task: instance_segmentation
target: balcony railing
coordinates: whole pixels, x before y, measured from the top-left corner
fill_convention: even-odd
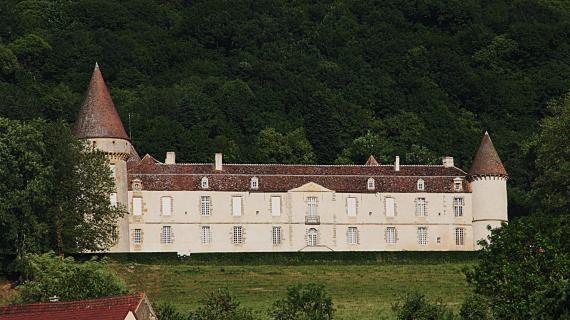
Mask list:
[[[308,225],[320,225],[320,217],[318,216],[306,216],[305,220],[305,224]]]

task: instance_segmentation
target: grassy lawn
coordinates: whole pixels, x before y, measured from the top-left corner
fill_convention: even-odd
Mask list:
[[[165,263],[145,264],[112,262],[111,266],[125,279],[132,290],[145,290],[154,303],[169,302],[173,304],[181,311],[188,311],[198,306],[205,293],[221,288],[227,288],[245,306],[264,312],[276,300],[284,296],[288,286],[299,283],[316,282],[324,283],[334,302],[337,312],[337,319],[381,319],[393,317],[390,304],[398,297],[408,292],[419,291],[434,299],[440,299],[455,310],[470,290],[466,283],[462,270],[470,262],[424,264],[315,264],[290,266],[284,265],[232,265],[206,264],[196,265],[185,263]]]

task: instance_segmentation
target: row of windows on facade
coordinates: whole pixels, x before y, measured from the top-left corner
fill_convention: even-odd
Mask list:
[[[415,199],[415,210],[416,216],[428,216],[428,203],[425,197],[419,197]],[[200,214],[203,216],[209,216],[211,213],[212,202],[210,196],[200,196]],[[241,216],[243,211],[242,196],[233,196],[231,199],[231,210],[233,216]],[[173,198],[166,196],[161,198],[161,214],[167,216],[173,214]],[[281,216],[281,196],[270,196],[270,205],[271,215],[276,216]],[[357,197],[346,197],[346,211],[348,216],[357,216]],[[453,197],[453,211],[455,217],[462,217],[464,209],[464,198],[460,197]],[[307,197],[307,215],[315,217],[318,215],[317,212],[318,201],[317,197]],[[396,216],[396,202],[394,197],[385,198],[386,211],[386,216],[391,217]],[[133,197],[133,215],[142,215],[142,197]],[[111,202],[114,206],[117,200],[115,192],[111,196]]]
[[[462,178],[454,178],[453,191],[463,191],[462,182]],[[256,176],[250,179],[250,188],[256,191],[259,187],[259,180]],[[417,179],[416,186],[418,191],[426,191],[426,186],[425,181],[422,179]],[[367,190],[375,190],[376,186],[375,179],[370,177],[367,181]],[[200,185],[202,189],[209,189],[209,181],[207,177],[202,177]]]
[[[231,240],[234,245],[240,245],[244,243],[244,226],[233,226],[232,231],[232,236]],[[347,227],[346,238],[347,244],[352,245],[359,244],[359,232],[357,227]],[[162,228],[160,240],[162,244],[173,244],[174,238],[171,226],[163,226]],[[385,240],[387,244],[398,244],[398,232],[396,227],[386,227],[385,232]],[[282,226],[272,226],[271,233],[271,243],[276,246],[281,245],[282,239]],[[307,232],[306,238],[308,246],[317,246],[319,242],[319,237],[318,230],[314,228],[309,228]],[[212,231],[210,226],[201,226],[201,244],[207,245],[212,243]],[[420,245],[428,245],[428,231],[427,227],[417,227],[417,243]],[[463,246],[465,242],[465,228],[455,228],[455,242],[457,246]],[[139,245],[143,243],[142,229],[134,229],[133,234],[133,244]],[[113,238],[117,239],[116,229],[114,229]],[[441,239],[437,236],[436,243],[441,244]]]

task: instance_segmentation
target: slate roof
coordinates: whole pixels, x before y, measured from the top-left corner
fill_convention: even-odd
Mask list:
[[[144,292],[132,295],[86,300],[66,302],[56,302],[0,306],[0,320],[44,320],[48,319],[53,320],[124,320],[129,311],[135,312],[141,302],[144,298]]]
[[[508,175],[496,150],[487,131],[485,132],[469,173],[470,176],[508,176]]]
[[[417,192],[417,179],[422,178],[425,182],[426,188],[425,192],[441,193],[446,192],[453,192],[453,179],[458,177],[465,178],[467,173],[456,167],[447,168],[441,165],[400,165],[400,171],[395,171],[393,165],[290,165],[268,164],[223,164],[223,171],[215,171],[213,163],[191,164],[162,164],[147,154],[141,162],[128,162],[128,168],[129,188],[133,179],[141,179],[144,190],[167,191],[190,191],[201,190],[200,185],[202,177],[207,177],[209,184],[208,190],[215,191],[281,192],[286,192],[310,182],[316,183],[326,188],[339,192],[364,193],[387,192]],[[250,189],[250,181],[252,177],[256,177],[260,180],[258,189]],[[367,181],[370,177],[375,179],[375,190],[367,190]],[[469,186],[468,182],[464,181],[464,188],[468,193]]]
[[[124,128],[106,85],[98,65],[96,63],[85,98],[75,123],[74,132],[78,138],[117,138],[130,140]]]

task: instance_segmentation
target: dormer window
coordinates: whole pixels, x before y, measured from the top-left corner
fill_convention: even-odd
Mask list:
[[[252,179],[251,177],[250,185],[251,189],[256,189],[254,190],[258,189],[259,183],[258,179],[257,177],[253,177]]]
[[[462,180],[461,178],[455,178],[454,181],[453,186],[453,190],[457,192],[463,191],[463,187]]]
[[[419,179],[417,182],[417,190],[420,191],[424,191],[425,189],[425,183],[423,179]]]
[[[209,188],[209,182],[207,177],[203,177],[201,181],[201,187],[202,189],[206,189]]]
[[[369,178],[367,182],[367,189],[370,190],[374,190],[375,188],[375,180],[373,178]]]

